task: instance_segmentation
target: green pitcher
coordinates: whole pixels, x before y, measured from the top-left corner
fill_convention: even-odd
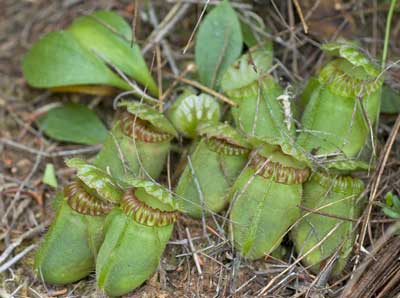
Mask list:
[[[236,130],[227,124],[209,124],[204,126],[199,129],[201,137],[190,157],[185,169],[180,178],[175,191],[178,197],[179,202],[182,207],[184,212],[195,218],[200,218],[203,213],[207,215],[211,212],[220,212],[227,206],[228,202],[227,192],[245,165],[247,161],[251,146]]]
[[[99,250],[96,266],[97,286],[111,296],[118,296],[129,292],[142,284],[156,271],[162,254],[173,230],[173,224],[178,217],[177,208],[174,199],[168,190],[154,182],[138,179],[131,179],[124,181],[131,187],[124,193],[120,207],[113,210],[107,217],[105,225],[105,239]]]
[[[378,118],[380,106],[381,90],[383,79],[379,75],[380,71],[372,64],[368,58],[352,44],[335,42],[323,45],[322,49],[331,54],[338,57],[325,65],[316,78],[311,78],[306,91],[306,95],[302,102],[306,104],[301,121],[301,131],[296,142],[309,152],[316,156],[336,157],[340,159],[355,158],[365,146],[369,138],[371,144],[374,130],[374,125]]]
[[[324,267],[326,261],[338,251],[336,264],[333,268],[333,273],[336,274],[342,271],[353,248],[355,232],[355,222],[359,217],[361,210],[361,205],[358,200],[364,188],[364,183],[359,179],[353,178],[349,176],[337,176],[320,172],[312,173],[311,179],[304,184],[303,206],[312,211],[303,211],[301,220],[294,228],[291,233],[297,251],[299,255],[308,254],[304,257],[303,262],[312,272],[317,273]],[[312,250],[321,241],[323,242]]]
[[[252,152],[249,165],[237,179],[230,191],[230,197],[232,208],[230,215],[232,226],[231,232],[235,247],[243,257],[252,260],[260,258],[270,253],[278,246],[290,227],[296,222],[300,215],[299,205],[302,197],[302,183],[306,181],[309,175],[309,169],[302,163],[281,151],[279,146],[265,145]]]
[[[134,101],[130,102],[124,101],[118,105],[125,109],[115,124],[97,157],[94,164],[108,171],[111,175],[117,179],[121,179],[127,175],[156,178],[159,176],[163,168],[169,151],[172,138],[177,136],[177,132],[167,118],[161,113],[154,108],[146,104]]]
[[[35,262],[35,268],[40,278],[49,283],[56,284],[67,284],[82,279],[94,271],[97,252],[103,240],[104,235],[103,226],[106,214],[110,212],[114,204],[120,199],[122,192],[117,184],[102,170],[79,159],[71,159],[67,164],[78,169],[77,179],[64,187],[64,194],[58,194],[55,201],[57,211],[54,219],[36,255]]]

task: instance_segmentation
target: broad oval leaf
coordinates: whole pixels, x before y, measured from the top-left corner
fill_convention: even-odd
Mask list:
[[[235,12],[227,0],[225,0],[208,14],[201,23],[199,29],[196,39],[195,52],[195,59],[198,69],[200,81],[207,86],[213,88],[218,87],[221,76],[225,71],[227,67],[237,59],[241,53],[243,44],[243,38],[239,20]]]
[[[43,88],[47,88],[77,85],[109,85],[127,90],[131,89],[129,85],[115,74],[98,58],[80,44],[70,32],[60,31],[49,33],[33,45],[23,59],[22,66],[24,76],[29,84],[34,87]]]
[[[108,60],[114,65],[132,78],[146,87],[153,95],[158,95],[158,88],[151,75],[143,58],[139,47],[136,43],[132,43],[132,32],[128,23],[121,17],[117,14],[111,11],[99,10],[90,15],[77,18],[67,30],[72,33],[77,40],[85,47]]]
[[[214,98],[206,94],[202,94],[196,95],[186,91],[174,102],[168,111],[168,117],[179,132],[188,137],[193,138],[196,136],[199,125],[210,122],[216,124],[219,120],[221,114],[219,104]]]
[[[60,107],[53,108],[45,115],[40,118],[37,122],[38,126],[43,130],[45,134],[55,140],[62,141],[85,144],[99,144],[105,141],[107,134],[107,130],[106,128],[94,112],[83,105],[70,103]]]

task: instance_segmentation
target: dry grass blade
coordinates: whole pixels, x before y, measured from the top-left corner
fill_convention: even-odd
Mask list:
[[[265,287],[263,287],[259,293],[259,295],[263,295],[274,285],[277,280],[283,276],[288,272],[295,267],[296,263],[297,264],[309,254],[316,249],[337,230],[342,223],[338,223],[317,243],[311,248],[302,255],[295,260],[295,262],[294,262],[279,274],[273,278],[271,280]]]
[[[236,106],[237,104],[227,97],[203,85],[196,81],[191,80],[178,76],[176,76],[175,79],[184,83],[190,85],[199,89],[211,95],[232,106]]]
[[[346,286],[341,297],[342,298],[356,298],[387,297],[394,297],[394,295],[399,293],[400,275],[400,265],[398,261],[400,256],[399,248],[400,246],[400,236],[391,234],[398,232],[400,228],[400,224],[394,224],[381,239],[369,258],[368,258],[359,266],[350,282]]]
[[[368,206],[365,213],[364,212],[364,217],[363,224],[360,236],[360,247],[362,246],[367,232],[367,227],[368,227],[372,210],[373,204],[377,196],[378,189],[383,176],[384,171],[393,145],[397,137],[400,127],[400,114],[399,114],[393,127],[389,137],[381,154],[378,165],[376,174],[373,178],[371,182],[371,190],[369,199]]]
[[[159,25],[159,26],[149,37],[146,46],[142,50],[143,55],[150,50],[154,45],[160,42],[163,38],[165,36],[171,31],[180,20],[184,17],[190,6],[190,3],[182,3],[180,2],[175,4],[173,8],[172,8],[164,19]]]
[[[308,26],[306,22],[300,5],[298,1],[299,0],[293,0],[294,3],[297,11],[301,20],[305,34],[306,33],[307,35],[308,31]]]

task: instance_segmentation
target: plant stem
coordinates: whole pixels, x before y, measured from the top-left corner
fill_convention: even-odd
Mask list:
[[[381,67],[383,71],[384,67],[385,69],[386,59],[387,61],[388,47],[390,37],[391,21],[394,11],[394,10],[397,0],[391,0],[391,4],[389,9],[386,21],[386,26],[384,43],[384,47],[383,51]]]

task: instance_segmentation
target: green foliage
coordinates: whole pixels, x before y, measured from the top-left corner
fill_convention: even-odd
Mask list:
[[[232,64],[227,69],[224,73],[221,80],[221,86],[223,91],[228,94],[231,98],[239,103],[247,99],[249,95],[257,94],[259,89],[258,82],[261,78],[262,81],[266,76],[268,79],[268,72],[272,64],[273,55],[272,51],[264,48],[259,48],[250,50],[244,54]]]
[[[399,92],[396,91],[387,85],[384,85],[382,89],[381,113],[394,114],[400,113],[400,96]]]
[[[44,131],[44,133],[55,140],[69,142],[85,144],[100,144],[107,138],[107,130],[106,128],[94,112],[83,105],[71,103],[51,109],[48,113],[41,117],[37,122],[38,126]]]
[[[43,183],[53,187],[53,188],[57,188],[58,184],[57,179],[55,173],[54,165],[51,163],[47,163],[46,166],[43,177],[42,182],[43,180]]]
[[[64,86],[83,85],[109,85],[123,89],[130,89],[129,85],[112,72],[103,62],[101,59],[96,56],[75,39],[72,33],[64,31],[50,32],[33,45],[23,59],[22,66],[24,76],[28,83],[34,87],[43,88],[48,88]]]
[[[66,161],[67,166],[78,170],[76,176],[90,188],[94,190],[101,198],[107,201],[115,203],[120,201],[122,193],[120,188],[112,177],[108,175],[108,173],[101,169],[79,158],[73,158]]]
[[[87,276],[93,271],[95,264],[95,256],[100,245],[103,239],[103,225],[104,217],[100,216],[93,217],[80,214],[71,209],[64,198],[59,194],[59,202],[56,215],[35,257],[35,268],[39,276],[49,283],[56,284],[65,284],[77,281]]]
[[[114,296],[122,295],[129,292],[139,286],[149,278],[156,270],[165,247],[172,232],[172,225],[160,228],[149,227],[138,223],[126,215],[119,208],[109,214],[106,225],[106,235],[97,257],[96,270],[97,285],[109,295]]]
[[[237,156],[227,155],[213,151],[206,143],[204,139],[200,140],[190,158],[191,162],[187,164],[185,169],[180,178],[175,190],[180,205],[185,213],[195,218],[201,218],[203,214],[208,215],[213,212],[221,212],[228,204],[227,192],[246,163],[247,159],[247,154]]]
[[[119,107],[124,107],[130,113],[136,116],[140,119],[147,121],[156,128],[160,131],[166,132],[174,136],[177,136],[177,132],[169,120],[165,116],[165,115],[157,110],[153,107],[148,105],[141,102],[133,101],[123,101],[118,104]]]
[[[173,230],[173,223],[175,219],[171,221],[163,221],[162,216],[175,211],[175,204],[173,196],[163,187],[153,182],[140,179],[128,178],[125,182],[134,187],[125,193],[121,208],[116,209],[109,214],[106,220],[105,238],[97,256],[96,271],[97,285],[109,295],[116,296],[129,292],[147,280],[156,270],[163,252]],[[155,225],[158,220],[161,225]]]
[[[394,195],[393,194],[392,192],[388,192],[385,196],[385,199],[386,205],[380,205],[382,206],[382,210],[385,215],[389,217],[397,219],[400,218],[400,200],[398,196]]]
[[[230,64],[234,62],[238,58],[242,51],[243,41],[242,33],[239,20],[235,12],[227,0],[225,0],[206,15],[199,28],[196,39],[195,50],[195,59],[198,69],[200,81],[205,85],[212,88],[218,88],[220,84],[220,80],[222,75]]]
[[[72,33],[77,40],[86,48],[91,50],[95,54],[102,56],[107,60],[114,64],[118,68],[138,82],[145,86],[152,94],[158,96],[158,88],[151,75],[143,58],[139,47],[136,43],[131,41],[133,37],[130,25],[121,17],[113,12],[109,11],[99,10],[90,15],[77,18],[67,30]]]
[[[22,63],[24,75],[30,85],[41,88],[55,88],[53,90],[84,91],[83,86],[90,86],[94,92],[93,86],[111,86],[127,90],[133,89],[122,79],[108,67],[108,63],[122,71],[134,80],[139,82],[154,95],[158,95],[158,89],[142,56],[138,45],[131,41],[133,37],[129,24],[123,18],[111,11],[97,11],[90,15],[78,18],[64,31],[51,32],[33,45],[24,58]]]
[[[193,138],[197,135],[199,125],[208,122],[216,124],[219,120],[221,115],[219,103],[212,97],[204,93],[196,95],[188,91],[186,91],[181,95],[177,99],[171,106],[168,111],[168,117],[179,132],[188,137]]]
[[[303,263],[311,268],[309,269],[316,274],[322,270],[325,264],[324,262],[338,252],[338,260],[333,268],[333,274],[337,274],[341,272],[345,266],[352,248],[355,235],[354,230],[355,223],[350,220],[357,220],[360,215],[362,204],[357,202],[361,193],[364,188],[364,183],[360,180],[355,178],[344,176],[333,177],[320,173],[314,173],[312,177],[304,185],[304,191],[302,203],[304,207],[324,213],[325,215],[318,214],[313,212],[303,211],[302,216],[300,220],[291,232],[292,238],[295,243],[296,250],[300,256],[304,256]],[[316,245],[325,237],[328,238],[317,246]],[[343,220],[337,217],[349,218],[349,220]]]
[[[365,54],[351,43],[337,42],[323,45],[323,49],[329,53],[339,57],[327,63],[321,70],[316,78],[312,78],[310,83],[306,89],[302,101],[305,106],[301,122],[301,131],[297,139],[297,144],[312,154],[322,156],[335,155],[339,160],[355,158],[361,151],[366,149],[374,125],[378,118],[381,99],[381,90],[383,79],[377,77],[380,72]]]
[[[179,210],[195,218],[224,210],[229,203],[230,237],[240,255],[253,261],[273,252],[293,226],[292,237],[299,256],[306,252],[302,261],[311,271],[318,273],[325,261],[338,251],[338,260],[333,272],[341,272],[348,258],[354,242],[354,222],[362,211],[359,198],[364,187],[362,181],[348,176],[330,176],[334,173],[348,173],[370,169],[370,164],[358,159],[368,145],[369,130],[377,120],[380,106],[383,112],[399,112],[398,94],[386,87],[382,107],[380,100],[383,78],[379,77],[380,71],[355,44],[340,41],[326,44],[321,48],[335,57],[324,66],[319,73],[311,78],[301,98],[302,121],[299,136],[292,109],[292,93],[290,88],[283,89],[270,72],[273,59],[272,43],[264,41],[258,31],[267,30],[260,17],[243,12],[241,22],[228,0],[224,0],[207,14],[201,23],[196,37],[195,58],[200,82],[210,88],[224,93],[237,104],[229,109],[209,95],[186,89],[172,104],[165,115],[155,107],[135,101],[122,101],[117,106],[123,109],[108,135],[103,124],[92,111],[79,104],[68,104],[51,110],[38,120],[38,126],[50,137],[60,141],[88,144],[104,143],[102,149],[92,164],[78,158],[67,160],[66,165],[77,169],[76,179],[64,189],[64,195],[56,199],[57,215],[37,255],[35,266],[47,282],[61,284],[72,282],[88,275],[95,267],[98,288],[113,296],[123,295],[141,285],[156,271],[162,254],[171,235]],[[109,11],[98,11],[90,15],[77,18],[67,30],[50,33],[32,47],[22,62],[24,74],[30,85],[44,88],[67,87],[71,88],[112,86],[123,89],[132,89],[108,66],[111,64],[144,86],[154,95],[158,95],[158,89],[133,38],[130,26],[124,19]],[[162,173],[173,139],[178,133],[193,140],[188,158],[173,192],[154,181]],[[400,218],[400,199],[389,192],[382,210],[389,217]],[[58,187],[53,166],[46,167],[43,183]],[[326,175],[316,171],[309,177],[315,159],[322,160]],[[300,205],[334,215],[329,217],[316,213],[301,212]],[[219,123],[221,116],[227,115],[232,123]],[[241,56],[244,42],[250,50]],[[326,242],[316,245],[325,236]]]

